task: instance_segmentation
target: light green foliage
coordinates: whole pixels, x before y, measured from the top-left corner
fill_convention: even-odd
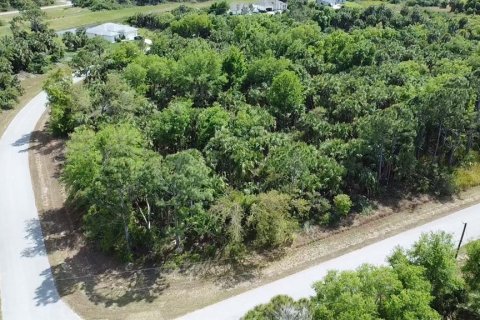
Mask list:
[[[355,271],[329,272],[325,278],[314,285],[317,295],[313,300],[315,304],[315,318],[322,319],[422,319],[440,319],[440,316],[429,305],[432,299],[428,282],[423,279],[421,274],[415,277],[416,284],[403,282],[398,267],[375,267],[364,265]],[[405,266],[402,272],[408,272],[409,267]]]
[[[218,95],[222,87],[227,81],[222,71],[220,56],[214,50],[203,50],[199,49],[185,54],[179,59],[177,67],[173,76],[173,81],[176,87],[178,93],[193,100],[195,106],[205,106],[212,102]]]
[[[349,196],[345,194],[337,194],[333,199],[334,207],[336,212],[342,216],[347,216],[350,211],[352,206],[352,202]]]
[[[228,49],[225,55],[223,62],[222,67],[223,72],[227,74],[228,80],[230,85],[241,83],[245,74],[246,74],[247,66],[245,55],[243,53],[237,46],[233,46]]]
[[[194,116],[190,101],[186,100],[187,101],[174,101],[166,108],[160,112],[154,114],[150,122],[151,138],[156,149],[165,153],[173,153],[185,149],[191,143],[192,137],[192,127]]]
[[[253,229],[255,234],[255,238],[254,242],[256,246],[267,248],[277,247],[285,244],[293,240],[293,233],[296,226],[294,221],[289,214],[291,197],[287,195],[279,193],[276,191],[269,191],[271,192],[259,194],[256,200],[251,207],[251,215],[249,218],[249,224]]]
[[[441,286],[448,286],[452,282],[446,279],[452,276],[450,263],[445,263],[441,261],[451,261],[452,248],[450,236],[443,233],[424,234],[411,250],[407,251],[399,247],[388,259],[389,265],[380,267],[368,265],[362,265],[354,271],[330,271],[324,278],[313,285],[316,295],[308,299],[296,301],[286,296],[279,296],[274,298],[267,304],[257,306],[246,314],[244,319],[341,319],[352,320],[356,319],[439,320],[443,318],[438,311],[445,311],[444,305],[439,308],[435,301],[442,295],[442,289],[438,290],[438,278],[444,277]],[[453,319],[475,318],[476,312],[475,303],[464,306],[456,305],[457,313],[453,314]],[[478,261],[472,261],[470,266],[464,270],[468,274],[478,277]],[[472,259],[478,246],[475,242],[469,249]],[[432,257],[440,264],[434,266],[424,262]]]
[[[209,36],[213,26],[211,21],[208,15],[204,14],[193,13],[187,15],[183,17],[179,20],[171,23],[171,27],[172,31],[184,37],[207,37]]]
[[[480,316],[480,241],[476,240],[466,245],[467,256],[464,264],[461,269],[466,283],[469,290],[467,300],[465,304],[465,308],[472,317],[476,317]]]
[[[127,124],[105,126],[98,134],[89,129],[81,129],[73,133],[67,147],[67,160],[63,176],[72,197],[77,199],[88,209],[88,213],[84,216],[88,236],[98,241],[99,246],[104,250],[113,250],[120,254],[127,259],[131,259],[131,242],[130,225],[134,212],[132,207],[133,201],[138,195],[138,178],[144,167],[145,157],[150,154],[144,149],[145,142],[139,130]]]
[[[294,301],[291,297],[281,295],[275,297],[267,304],[257,306],[246,314],[241,320],[285,320],[290,319],[313,320],[312,312],[310,310],[310,306],[307,300]]]
[[[68,68],[63,69],[58,69],[51,73],[48,78],[43,87],[48,95],[48,105],[50,109],[50,116],[49,127],[54,135],[65,136],[72,132],[77,126],[86,122],[85,113],[90,107],[90,99],[86,92],[80,87],[74,86],[71,77],[72,71]]]
[[[398,251],[390,259],[407,261],[411,264],[423,267],[425,270],[425,277],[431,282],[433,299],[432,305],[439,313],[445,316],[451,316],[455,311],[458,305],[465,300],[464,283],[462,279],[459,275],[459,271],[455,259],[455,248],[451,235],[444,232],[423,234],[418,241],[414,244],[413,248],[405,253]]]
[[[325,191],[335,193],[339,188],[341,183],[341,179],[344,169],[333,160],[319,154],[315,147],[302,143],[290,143],[290,144],[273,149],[265,161],[265,165],[263,169],[265,176],[265,184],[267,188],[277,188],[291,194],[306,192],[316,192]]]
[[[131,86],[140,94],[145,94],[147,89],[146,81],[147,77],[147,69],[140,65],[132,63],[127,66],[124,71],[123,75],[128,82],[130,86]]]
[[[196,120],[197,142],[197,147],[201,150],[205,146],[212,137],[214,137],[216,132],[223,128],[228,126],[230,119],[230,114],[226,111],[219,105],[215,105],[215,106],[201,110],[198,115]]]
[[[279,127],[286,127],[293,125],[296,121],[303,113],[305,109],[303,102],[303,90],[302,85],[298,77],[292,71],[284,71],[273,79],[268,98],[270,105],[271,113],[276,116],[280,124]]]
[[[467,257],[466,261],[462,267],[462,271],[467,285],[473,290],[480,291],[480,241],[476,240],[466,245]]]

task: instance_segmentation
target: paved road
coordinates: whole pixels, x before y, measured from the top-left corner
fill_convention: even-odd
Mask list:
[[[65,3],[61,4],[54,5],[41,7],[42,10],[47,10],[57,8],[67,7],[71,7],[73,5],[71,1],[65,1]],[[20,12],[17,10],[11,10],[13,11],[0,12],[0,16],[17,14]]]
[[[0,139],[0,283],[1,309],[3,320],[47,320],[58,319],[67,320],[80,318],[59,298],[52,276],[51,271],[44,244],[33,192],[29,167],[28,154],[30,134],[34,129],[37,122],[44,111],[47,98],[43,91],[33,99],[18,113]]]
[[[268,302],[274,296],[280,294],[287,294],[296,299],[313,295],[312,283],[323,278],[328,270],[336,269],[341,270],[354,269],[364,263],[369,263],[377,265],[385,264],[385,258],[396,246],[409,247],[416,241],[423,232],[443,230],[454,234],[455,241],[459,240],[463,226],[462,222],[468,223],[465,239],[468,241],[480,238],[480,204],[465,209],[440,219],[404,232],[397,235],[328,261],[287,277],[214,304],[181,317],[180,320],[231,319],[238,319],[257,304]]]

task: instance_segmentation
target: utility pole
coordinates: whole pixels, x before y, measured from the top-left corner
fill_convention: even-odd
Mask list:
[[[467,224],[466,222],[462,223],[464,224],[463,229],[459,243],[456,251],[455,258],[456,259],[458,255],[460,249],[464,236],[466,230]]]

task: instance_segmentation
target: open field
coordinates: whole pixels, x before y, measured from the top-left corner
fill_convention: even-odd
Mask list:
[[[29,75],[27,76],[20,76],[21,84],[24,89],[24,95],[20,96],[18,102],[13,109],[8,110],[0,111],[0,137],[7,127],[10,122],[26,103],[32,99],[36,95],[41,91],[46,75]]]
[[[383,4],[389,8],[397,12],[399,12],[401,9],[405,4],[405,3],[392,4],[387,1],[375,0],[356,0],[354,1],[348,1],[345,3],[345,7],[351,8],[355,8],[364,9],[370,6],[378,6]],[[419,7],[423,10],[434,12],[449,12],[450,10],[449,8],[429,7]]]
[[[215,1],[211,0],[206,2],[194,3],[166,3],[153,6],[141,6],[129,7],[116,10],[102,11],[90,11],[89,9],[76,7],[51,9],[46,11],[46,19],[50,26],[55,30],[62,30],[77,27],[86,26],[113,21],[121,21],[128,17],[137,13],[150,13],[170,11],[182,4],[196,8],[206,7],[212,4]],[[13,15],[0,18],[6,24],[0,27],[0,35],[4,35],[10,33],[8,22],[15,16]]]

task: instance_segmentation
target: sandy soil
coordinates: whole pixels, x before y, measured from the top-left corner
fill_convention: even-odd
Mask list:
[[[30,161],[35,192],[50,261],[60,294],[75,311],[86,319],[169,319],[304,269],[317,263],[332,258],[421,224],[435,219],[467,206],[480,202],[480,188],[474,188],[453,198],[440,201],[425,196],[399,201],[389,205],[379,205],[377,209],[367,216],[359,216],[342,227],[335,230],[325,230],[310,228],[299,235],[290,248],[265,256],[253,256],[241,267],[232,267],[218,262],[202,263],[177,272],[166,271],[157,266],[123,265],[91,248],[86,244],[80,228],[81,220],[79,213],[64,206],[65,192],[59,180],[59,176],[63,159],[64,141],[51,138],[44,128],[47,117],[43,116],[32,138]]]

